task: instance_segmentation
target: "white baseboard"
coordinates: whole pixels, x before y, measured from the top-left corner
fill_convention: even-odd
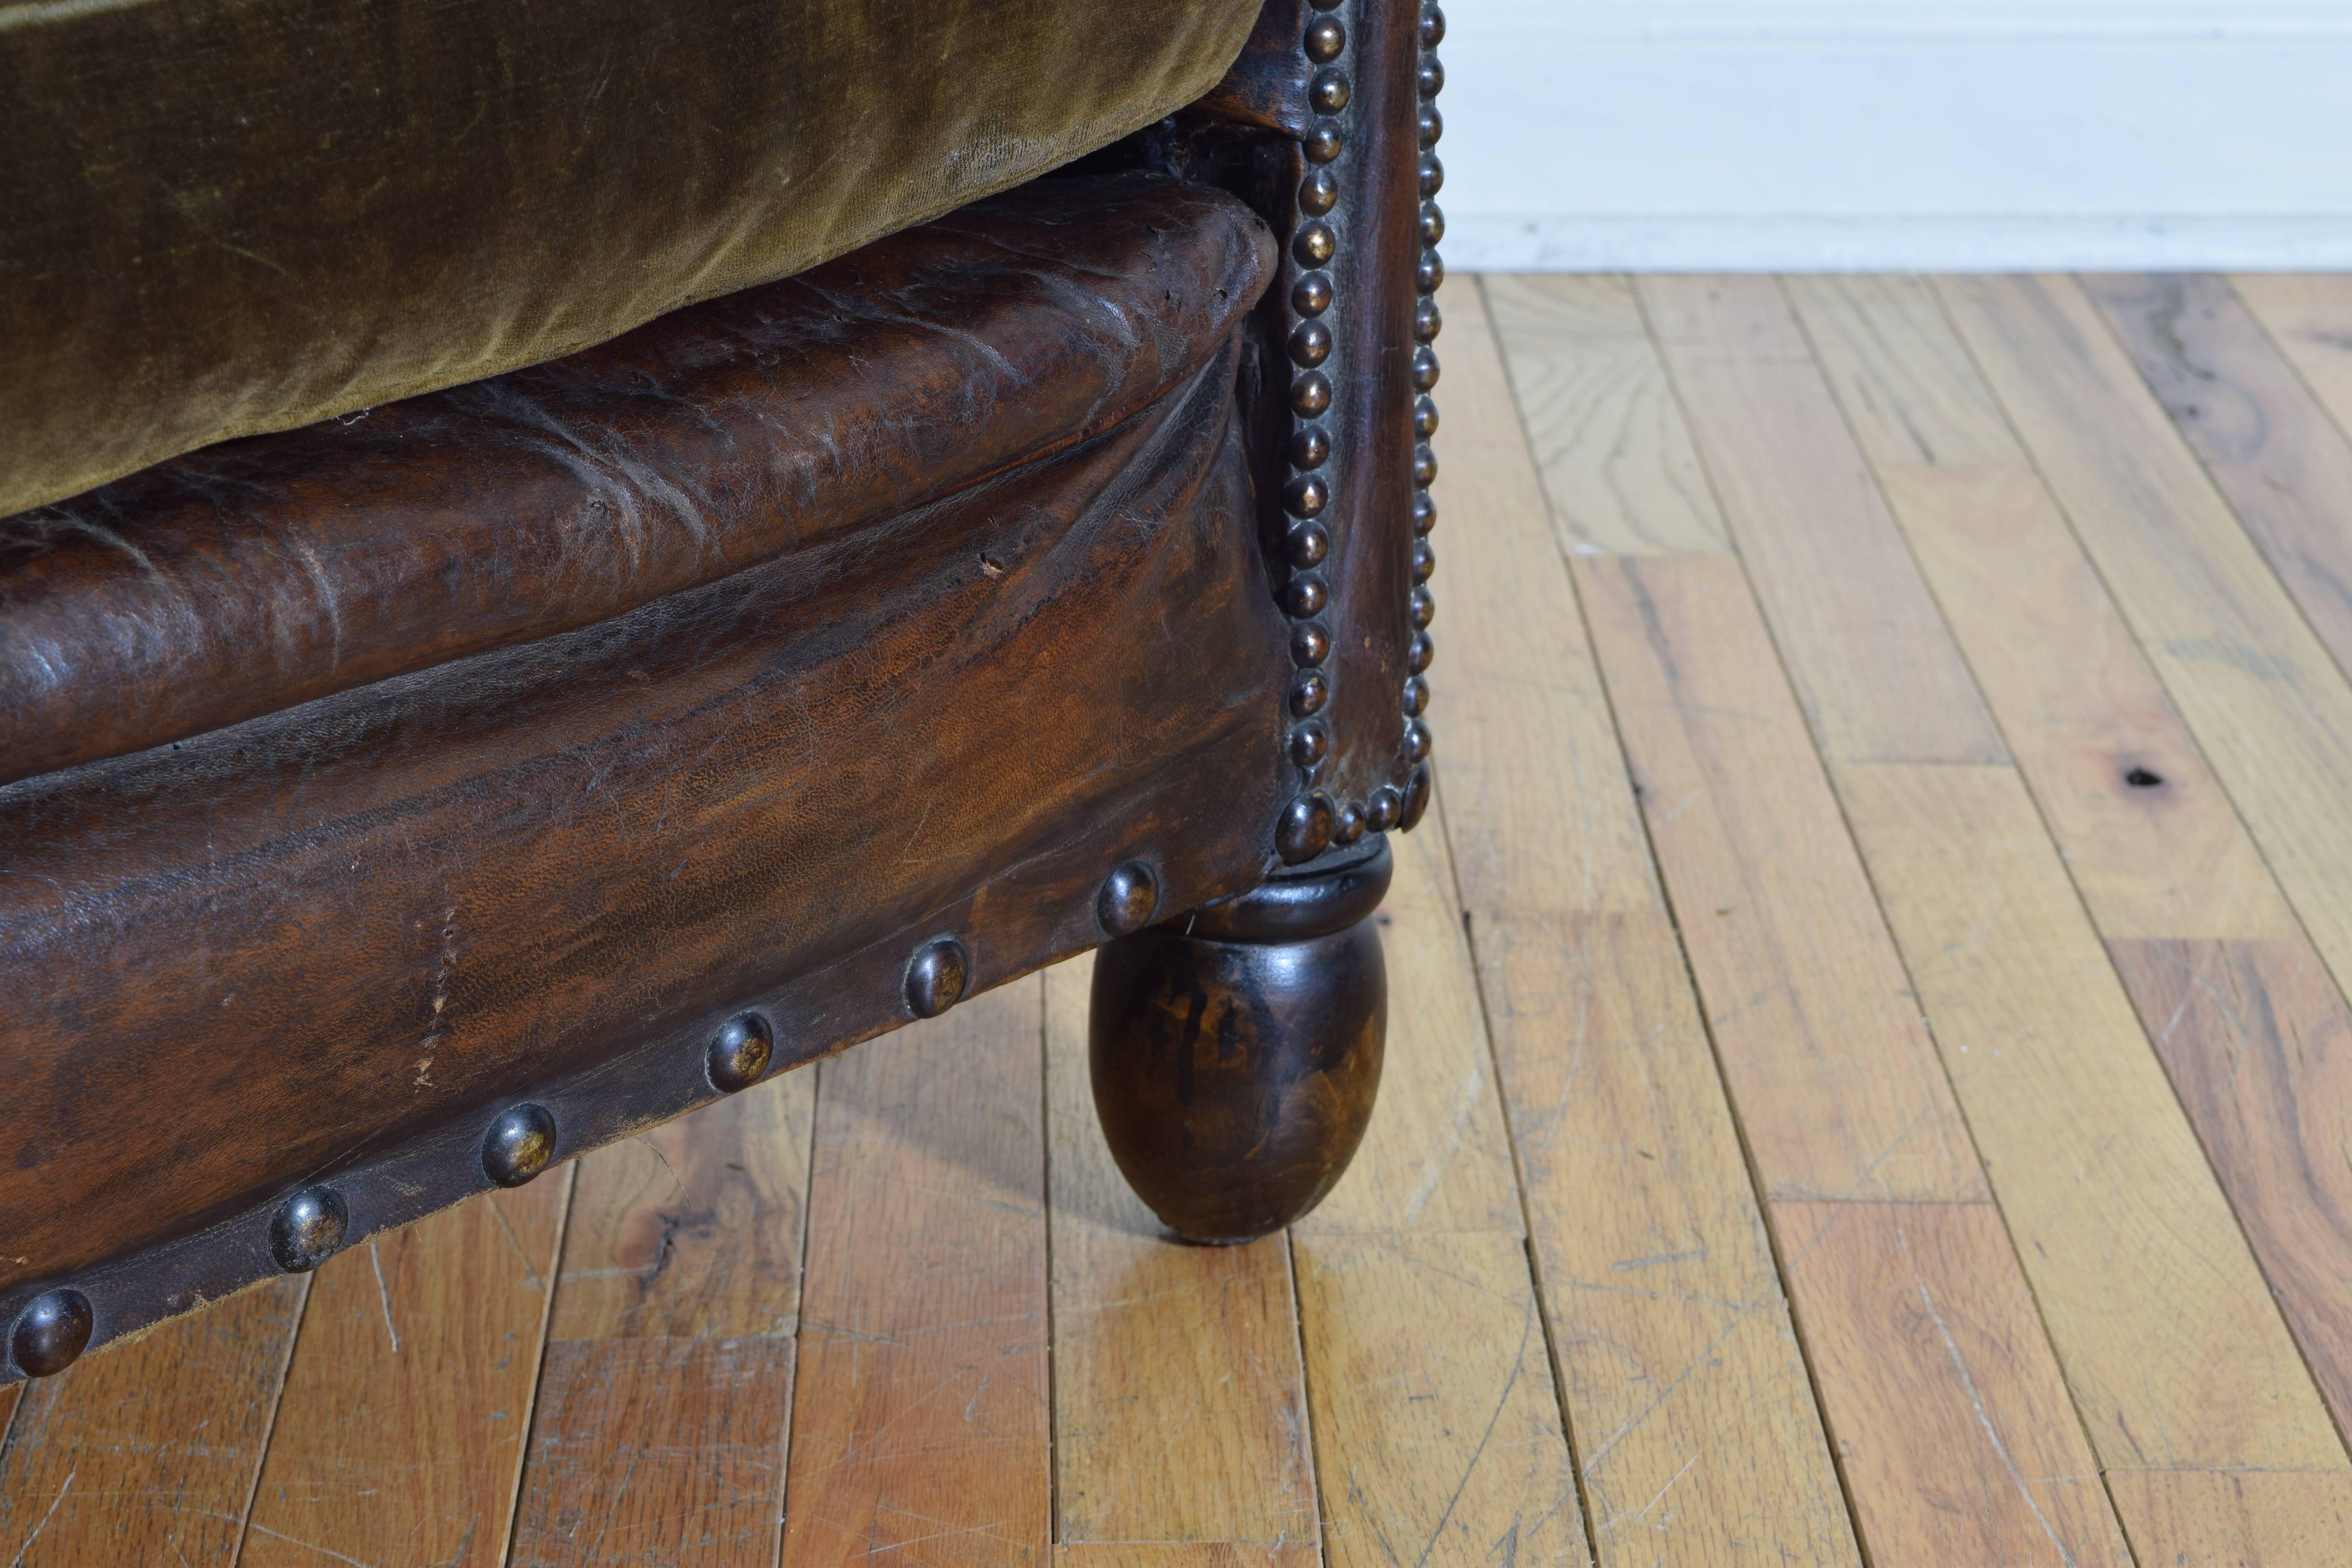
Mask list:
[[[2352,215],[2312,218],[2143,216],[2139,217],[1676,216],[1668,218],[1450,216],[1443,253],[1450,269],[1463,271],[2145,271],[2148,270],[2314,271],[2352,270]]]
[[[1445,162],[1446,259],[1460,268],[2352,268],[2352,0],[1448,0]]]

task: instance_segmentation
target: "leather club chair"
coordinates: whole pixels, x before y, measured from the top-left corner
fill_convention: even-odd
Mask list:
[[[50,1374],[105,1342],[955,1003],[1097,944],[1091,1046],[1097,1100],[1121,1168],[1176,1233],[1228,1242],[1284,1226],[1339,1179],[1370,1113],[1386,1016],[1374,909],[1388,880],[1387,832],[1412,828],[1428,803],[1431,521],[1440,11],[1417,0],[16,0],[0,26],[0,1051],[10,1089],[0,1162],[0,1308],[9,1377]]]

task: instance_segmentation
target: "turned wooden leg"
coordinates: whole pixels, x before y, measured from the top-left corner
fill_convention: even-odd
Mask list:
[[[1314,1208],[1343,1173],[1367,1127],[1381,1078],[1386,1016],[1385,970],[1372,913],[1390,883],[1391,858],[1384,841],[1354,863],[1312,875],[1280,878],[1238,898],[1199,909],[1103,947],[1095,966],[1090,1014],[1090,1057],[1095,1100],[1110,1149],[1132,1187],[1173,1231],[1192,1242],[1241,1243],[1285,1226]]]

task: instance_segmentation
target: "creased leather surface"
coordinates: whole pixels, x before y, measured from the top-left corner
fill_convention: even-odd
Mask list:
[[[884,517],[1091,436],[1158,396],[1215,353],[1273,270],[1272,238],[1242,205],[1208,188],[1137,174],[1040,181],[882,240],[799,277],[682,310],[571,358],[304,429],[207,447],[68,500],[0,520],[0,782],[171,742],[411,669],[586,625]]]
[[[211,441],[303,424],[537,363],[600,342],[670,310],[786,276],[1053,168],[1174,110],[1214,84],[1251,28],[1256,0],[0,0],[0,514],[57,499]]]
[[[75,1270],[379,1156],[435,1128],[457,1128],[440,1202],[482,1187],[478,1130],[494,1107],[680,1030],[698,1047],[730,1012],[762,997],[790,1062],[903,1023],[902,969],[916,940],[952,931],[971,950],[976,989],[1099,942],[1095,893],[1110,868],[1139,857],[1157,867],[1171,910],[1233,892],[1262,877],[1282,781],[1277,724],[1286,637],[1255,546],[1235,402],[1238,325],[1214,357],[1129,418],[1067,451],[587,627],[444,664],[168,746],[0,786],[0,1042],[11,1112],[0,1124],[0,1291]],[[101,1337],[119,1331],[115,1300],[93,1284]],[[267,1214],[231,1240],[254,1250]]]

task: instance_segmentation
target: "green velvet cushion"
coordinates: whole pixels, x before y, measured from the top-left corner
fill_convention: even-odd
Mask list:
[[[1255,0],[0,0],[0,515],[57,499],[207,442],[295,426],[551,358],[604,340],[681,305],[782,277],[1054,167],[1169,112],[1213,86],[1248,34]]]

